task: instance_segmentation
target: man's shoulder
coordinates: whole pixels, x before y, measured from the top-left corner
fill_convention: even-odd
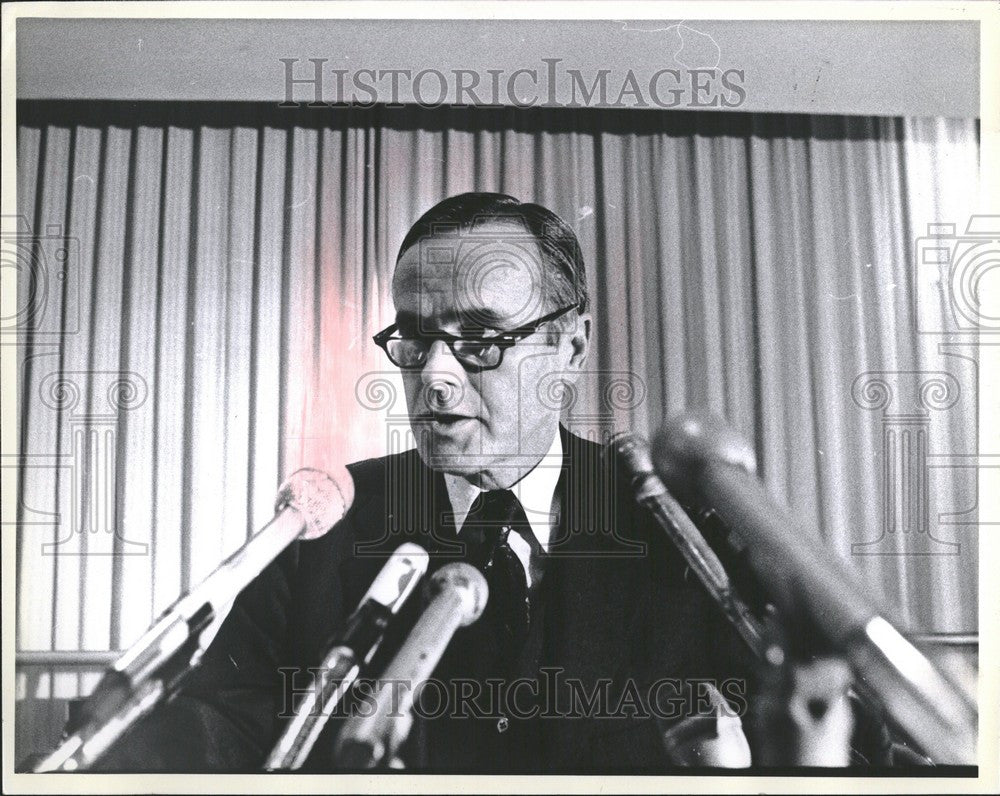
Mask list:
[[[408,450],[379,457],[375,457],[354,462],[347,465],[347,469],[354,482],[356,496],[371,494],[382,489],[388,481],[402,473],[415,473],[426,467],[420,458],[417,449]]]
[[[605,449],[605,445],[586,438],[570,430],[564,425],[560,424],[559,429],[564,452],[571,455],[576,454],[587,454],[596,455],[601,453]]]
[[[439,475],[424,463],[416,449],[408,450],[352,463],[346,466],[354,482],[354,502],[345,519],[345,524],[351,526],[353,535],[358,539],[374,539],[395,540],[425,532],[436,512],[444,507],[439,505],[441,486]]]

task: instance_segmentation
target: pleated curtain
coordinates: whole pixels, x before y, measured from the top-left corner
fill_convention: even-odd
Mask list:
[[[24,102],[18,107],[18,202],[21,228],[37,238],[34,279],[21,278],[20,407],[17,646],[19,650],[116,650],[135,640],[155,616],[270,519],[276,486],[293,469],[377,456],[408,446],[399,377],[370,337],[394,319],[389,289],[397,247],[412,221],[438,199],[468,190],[501,191],[552,208],[577,230],[586,260],[595,321],[592,359],[575,395],[546,384],[574,430],[595,435],[630,427],[646,434],[684,408],[707,407],[723,415],[753,442],[769,492],[819,527],[829,548],[852,562],[915,631],[976,632],[975,469],[929,467],[906,489],[920,489],[932,539],[886,533],[892,448],[877,391],[890,378],[901,396],[914,374],[946,373],[959,385],[960,399],[932,416],[921,443],[927,454],[975,455],[977,405],[974,349],[920,334],[915,313],[949,310],[919,289],[914,242],[928,222],[953,221],[963,229],[976,193],[979,130],[974,120],[758,115],[730,113],[515,109],[284,109],[261,105]],[[86,684],[64,673],[57,695],[70,696]]]

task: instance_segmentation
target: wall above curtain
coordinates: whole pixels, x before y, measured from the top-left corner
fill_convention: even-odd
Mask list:
[[[163,18],[19,19],[17,40],[18,98],[52,99],[282,102],[288,95],[288,79],[306,81],[292,85],[293,98],[305,103],[316,98],[313,58],[320,60],[322,98],[333,102],[338,71],[359,102],[418,104],[513,104],[538,96],[532,104],[596,106],[574,88],[573,69],[588,88],[602,70],[608,71],[609,104],[614,105],[631,70],[647,107],[658,107],[648,88],[658,70],[681,70],[680,83],[690,89],[691,70],[739,70],[745,91],[737,110],[746,112],[823,113],[977,118],[979,114],[980,23],[972,19],[875,19],[733,19],[726,8],[721,19],[672,20],[578,19],[173,19]],[[458,91],[456,70],[476,73],[478,101]],[[489,69],[502,72],[501,87],[491,99]],[[707,99],[688,90],[681,107],[695,107]],[[622,96],[621,109],[642,107],[637,97]],[[660,80],[660,92],[667,103],[670,75]],[[184,14],[163,5],[147,14]],[[440,80],[447,84],[446,97],[437,101]],[[537,76],[537,92],[529,73],[513,78],[520,69]],[[703,6],[699,10],[708,17],[720,11]],[[387,70],[406,71],[410,76],[384,74]],[[283,8],[275,14],[295,14],[296,10]],[[582,13],[567,6],[566,15]],[[92,44],[100,41],[99,57]]]

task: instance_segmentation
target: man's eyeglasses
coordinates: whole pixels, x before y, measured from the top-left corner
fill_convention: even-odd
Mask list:
[[[414,334],[400,334],[396,323],[374,335],[373,341],[385,351],[391,362],[401,369],[412,370],[421,368],[426,364],[430,349],[435,340],[443,340],[466,370],[473,372],[495,369],[502,363],[504,352],[548,322],[553,321],[575,309],[580,305],[571,305],[557,310],[519,327],[490,336],[455,336],[442,331]]]

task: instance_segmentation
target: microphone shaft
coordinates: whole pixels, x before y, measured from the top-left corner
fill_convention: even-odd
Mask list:
[[[374,695],[375,707],[368,716],[350,719],[342,732],[342,739],[338,744],[338,762],[349,768],[372,768],[391,760],[408,733],[410,721],[409,713],[417,691],[430,677],[457,629],[462,623],[463,596],[453,589],[443,589],[430,602],[381,678],[382,682]],[[392,683],[401,683],[406,687],[397,690]]]
[[[73,734],[35,768],[35,773],[56,772],[69,772],[87,770],[132,726],[155,707],[164,696],[165,690],[163,682],[156,679],[150,679],[124,699],[116,712],[92,732]]]
[[[203,653],[198,636],[213,620],[217,611],[226,605],[301,533],[305,524],[299,512],[293,506],[286,506],[247,543],[228,558],[194,589],[177,601],[161,615],[160,619],[107,670],[83,708],[82,717],[74,732],[35,768],[36,772],[85,769],[91,765],[130,727],[157,704],[173,684]]]
[[[328,643],[329,652],[320,666],[311,670],[314,674],[311,687],[265,763],[266,770],[297,769],[303,765],[332,712],[356,680],[362,665],[368,664],[382,641],[385,630],[396,613],[406,601],[427,569],[428,557],[425,550],[414,543],[403,543],[392,555],[375,578],[358,607],[348,619],[345,630]]]
[[[732,587],[728,575],[717,556],[682,507],[667,490],[661,479],[653,473],[647,473],[636,485],[636,500],[651,512],[667,535],[753,653],[759,657],[763,657],[764,649],[760,627],[749,608]]]
[[[835,646],[844,647],[848,639],[878,614],[855,575],[840,564],[823,543],[817,530],[796,519],[786,510],[770,499],[757,477],[734,465],[714,462],[699,471],[700,488],[731,533],[739,537],[748,554],[748,560],[762,582],[769,584],[777,601],[792,614],[798,614],[805,608],[812,617],[822,623],[821,627]]]
[[[412,630],[406,641],[385,671],[384,678],[404,680],[416,685],[408,691],[409,699],[404,696],[406,710],[410,707],[417,684],[421,684],[429,678],[462,621],[461,607],[463,603],[463,597],[454,590],[444,589],[431,601]]]
[[[360,670],[360,666],[352,650],[342,645],[332,649],[324,660],[311,688],[306,694],[297,712],[286,728],[265,764],[265,770],[292,770],[300,768],[304,764],[332,713],[356,680]]]
[[[311,686],[293,718],[286,727],[265,764],[266,770],[281,770],[298,769],[303,765],[330,716],[357,678],[360,671],[361,659],[367,661],[377,648],[392,615],[389,608],[373,601],[365,601],[351,617],[342,642],[334,646],[317,669]]]
[[[203,581],[164,612],[156,624],[134,644],[112,665],[113,669],[124,674],[134,683],[140,682],[183,646],[191,631],[202,629],[207,622],[192,623],[193,619],[202,617],[207,610],[209,622],[218,610],[232,602],[242,589],[258,575],[301,533],[304,523],[298,510],[287,506],[242,547],[229,556]]]

